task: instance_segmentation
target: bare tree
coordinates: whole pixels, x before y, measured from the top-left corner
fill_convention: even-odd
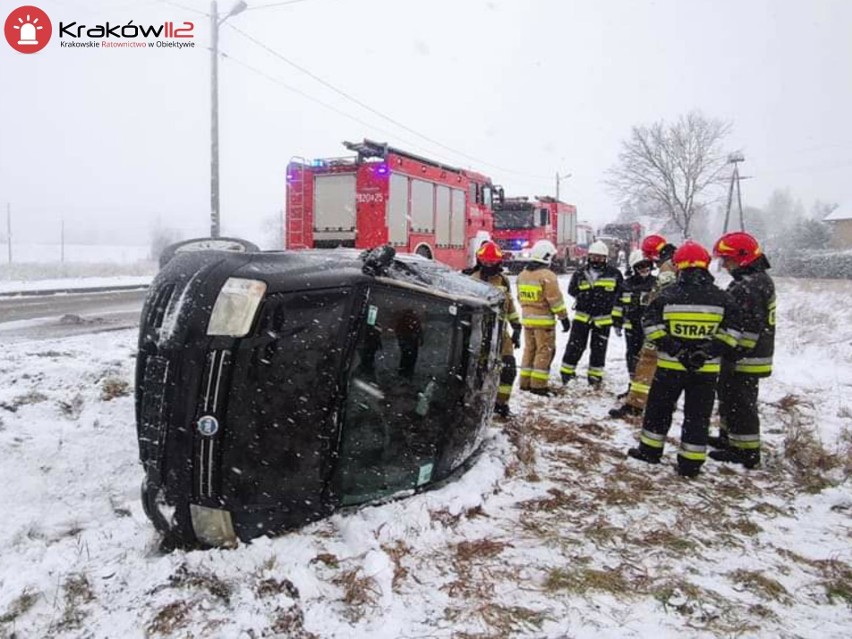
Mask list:
[[[645,202],[654,204],[656,209],[665,211],[687,238],[690,234],[690,226],[696,212],[708,204],[702,197],[711,195],[713,188],[724,182],[723,171],[728,158],[722,149],[722,141],[730,133],[731,123],[716,119],[708,119],[699,112],[694,111],[680,117],[675,123],[657,122],[648,126],[634,126],[628,139],[623,142],[616,166],[609,170],[607,184],[624,202]]]

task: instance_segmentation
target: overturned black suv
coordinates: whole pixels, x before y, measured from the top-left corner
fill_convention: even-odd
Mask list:
[[[136,411],[138,442],[145,475],[142,492],[145,511],[168,545],[230,545],[262,535],[271,535],[327,515],[343,506],[372,502],[439,483],[464,466],[479,446],[498,391],[501,293],[497,289],[465,277],[436,262],[413,256],[394,256],[392,248],[383,247],[364,254],[348,249],[234,253],[212,250],[177,253],[153,281],[142,312],[136,378]]]

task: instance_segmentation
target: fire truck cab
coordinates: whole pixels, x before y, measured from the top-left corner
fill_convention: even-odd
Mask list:
[[[539,240],[545,239],[550,241],[557,247],[558,255],[554,262],[554,268],[563,271],[575,265],[578,261],[577,214],[576,207],[546,196],[538,196],[533,200],[523,197],[506,198],[494,206],[494,239],[503,250],[507,266],[511,272],[519,272],[529,260],[531,247]]]
[[[493,228],[492,206],[502,199],[502,189],[493,185],[491,179],[478,173],[449,166],[379,143],[365,139],[358,143],[345,142],[343,146],[356,153],[355,157],[318,159],[311,161],[290,161],[287,170],[286,218],[285,247],[289,249],[351,247],[363,249],[389,244],[399,252],[416,254],[461,269],[474,263],[476,250],[483,241],[490,239]]]

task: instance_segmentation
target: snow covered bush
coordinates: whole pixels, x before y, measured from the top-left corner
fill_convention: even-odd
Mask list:
[[[773,275],[779,275],[803,278],[852,279],[852,250],[841,251],[831,250],[798,250],[776,251],[770,255],[770,260],[773,266]]]

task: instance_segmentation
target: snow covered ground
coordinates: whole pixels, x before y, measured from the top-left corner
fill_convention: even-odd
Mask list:
[[[158,540],[141,509],[132,391],[136,331],[126,331],[0,346],[0,577],[0,638],[23,637],[479,637],[852,637],[852,314],[850,281],[781,280],[776,375],[761,386],[765,464],[753,472],[709,461],[698,480],[681,480],[672,469],[676,446],[668,445],[665,464],[654,468],[624,457],[639,427],[606,417],[615,395],[626,387],[622,340],[613,338],[603,392],[576,382],[559,397],[543,399],[515,392],[511,404],[517,418],[491,429],[486,451],[470,472],[445,488],[391,503],[340,514],[287,535],[228,550],[158,553]],[[568,336],[559,333],[560,357]]]

